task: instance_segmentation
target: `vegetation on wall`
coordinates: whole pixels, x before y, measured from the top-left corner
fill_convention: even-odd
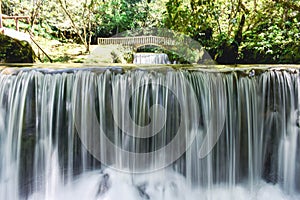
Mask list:
[[[74,42],[83,44],[88,52],[90,44],[96,44],[96,37],[109,37],[124,31],[150,27],[167,28],[187,35],[201,43],[218,63],[300,63],[300,1],[296,0],[184,0],[80,0],[76,1],[66,0],[2,0],[2,13],[9,15],[30,15],[30,23],[28,29],[37,34],[50,36],[66,42]]]
[[[0,45],[1,43],[0,50],[0,63],[32,63],[35,61],[36,57],[34,52],[28,42],[24,41],[20,41],[16,40],[4,35],[0,34]]]

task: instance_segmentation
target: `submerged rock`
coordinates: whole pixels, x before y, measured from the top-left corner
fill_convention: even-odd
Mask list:
[[[110,178],[109,175],[110,174],[105,173],[107,174],[104,174],[100,182],[99,187],[97,193],[97,197],[100,196],[102,196],[104,194],[110,189],[111,185],[109,178]]]
[[[0,34],[0,45],[1,43],[0,50],[0,63],[31,63],[35,62],[36,55],[35,54],[30,44],[26,41],[20,41],[18,40],[2,34]]]
[[[142,184],[142,185],[137,186],[137,191],[138,189],[139,195],[144,199],[148,199],[146,200],[150,199],[149,193],[148,195],[146,191],[146,187],[147,185],[146,184]]]

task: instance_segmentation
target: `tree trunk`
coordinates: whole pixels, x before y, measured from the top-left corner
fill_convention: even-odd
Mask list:
[[[58,0],[58,3],[59,1],[61,7],[71,22],[72,25],[76,33],[79,37],[81,41],[84,45],[87,50],[89,50],[89,48],[87,44],[86,38],[85,38],[81,35],[79,27],[76,25],[70,13],[64,5],[62,1],[63,0]]]
[[[43,2],[40,0],[35,0],[37,1],[32,1],[32,8],[31,15],[30,24],[32,30],[33,28],[33,26],[36,18],[40,10],[40,6],[41,7]]]

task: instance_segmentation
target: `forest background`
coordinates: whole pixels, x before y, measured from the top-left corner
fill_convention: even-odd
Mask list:
[[[121,32],[143,28],[167,28],[186,35],[199,42],[209,53],[213,59],[222,64],[242,63],[246,64],[261,63],[300,63],[300,0],[173,0],[58,0],[1,0],[2,13],[11,16],[29,16],[29,23],[22,23],[21,28],[30,32],[36,36],[59,42],[61,44],[77,44],[85,46],[83,54],[91,51],[91,45],[96,45],[98,37],[110,37]],[[14,23],[7,20],[3,22],[5,26],[13,27]]]

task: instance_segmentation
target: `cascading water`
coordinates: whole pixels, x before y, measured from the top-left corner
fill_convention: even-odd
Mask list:
[[[170,62],[167,54],[163,53],[135,53],[133,63],[136,64],[169,64]]]
[[[0,73],[0,199],[16,200],[21,199],[58,199],[103,199],[107,200],[128,199],[178,200],[189,199],[193,200],[212,199],[299,199],[300,181],[297,177],[300,175],[300,141],[299,137],[300,79],[298,70],[278,70],[272,69],[251,71],[250,75],[242,70],[228,70],[224,72],[197,68],[193,70],[151,69],[139,69],[124,71],[120,68],[96,68],[85,70],[62,70],[50,71],[39,69],[20,69],[11,74]],[[117,148],[138,154],[143,154],[159,152],[156,156],[141,161],[139,157],[124,157],[116,151],[109,151],[109,141]],[[165,168],[161,163],[168,164],[168,144],[178,145],[178,149],[172,149],[171,154],[177,159]],[[157,134],[142,138],[140,134],[147,125],[150,130],[158,130]],[[182,128],[180,140],[176,141],[177,131]],[[193,88],[190,92],[185,85],[185,80]],[[132,119],[139,127],[129,127]],[[186,150],[181,156],[181,144]],[[150,109],[154,105],[160,105],[155,109]],[[97,134],[100,128],[104,134]],[[150,170],[142,173],[144,167]],[[101,164],[101,158],[107,162]]]

